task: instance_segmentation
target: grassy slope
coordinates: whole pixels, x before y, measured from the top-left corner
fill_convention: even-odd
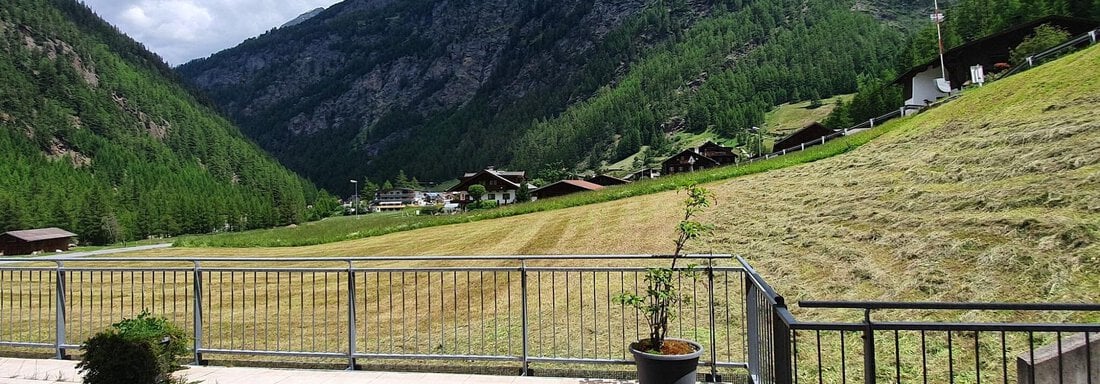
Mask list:
[[[836,100],[850,101],[854,94],[836,96],[831,98],[821,100],[822,105],[817,108],[810,108],[810,101],[783,104],[773,109],[765,115],[765,124],[769,133],[782,138],[799,129],[814,122],[819,122],[825,119],[835,108]]]
[[[888,124],[886,134],[851,153],[803,165],[708,184],[720,202],[703,217],[719,226],[715,232],[690,250],[744,254],[788,299],[885,299],[995,301],[1100,301],[1100,176],[1100,92],[1100,48],[1093,48],[1057,62],[967,93],[961,98],[934,111]],[[392,234],[383,236],[310,247],[234,249],[214,248],[172,249],[146,253],[161,255],[346,255],[605,253],[669,252],[679,196],[672,191],[587,206]]]

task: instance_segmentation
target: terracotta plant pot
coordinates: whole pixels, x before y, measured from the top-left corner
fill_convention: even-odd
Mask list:
[[[696,384],[696,369],[698,365],[698,361],[703,351],[702,346],[694,341],[668,338],[667,341],[682,341],[688,343],[696,350],[692,353],[683,355],[673,355],[653,354],[636,350],[632,344],[629,350],[633,354],[637,369],[639,384]]]

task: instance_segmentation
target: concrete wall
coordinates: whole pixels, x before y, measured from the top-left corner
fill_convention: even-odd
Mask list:
[[[1091,384],[1100,383],[1100,333],[1090,333],[1087,350],[1084,332],[1064,338],[1061,344],[1062,381],[1059,381],[1059,363],[1058,342],[1034,350],[1035,361],[1032,365],[1030,352],[1024,352],[1017,357],[1017,383],[1022,384]],[[1091,360],[1091,375],[1092,383],[1089,383],[1086,371],[1087,355]],[[1031,370],[1034,366],[1035,382],[1031,382]]]

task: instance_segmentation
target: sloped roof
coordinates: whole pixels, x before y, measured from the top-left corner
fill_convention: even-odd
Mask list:
[[[57,228],[52,227],[50,228],[36,229],[28,230],[12,231],[4,233],[5,234],[28,242],[63,238],[76,237],[76,234]]]
[[[508,179],[507,176],[517,176],[521,177],[525,175],[525,172],[521,171],[513,171],[515,172],[490,170],[486,169],[475,173],[465,173],[460,183],[447,190],[447,192],[455,192],[466,191],[478,177],[484,174],[505,182],[506,184],[518,189],[520,184]]]
[[[679,159],[681,156],[688,155],[692,157],[697,158],[697,161],[702,161],[712,163],[712,165],[721,165],[719,162],[696,151],[695,149],[689,148],[665,160],[662,164],[668,164],[672,161]]]
[[[586,190],[592,191],[601,189],[606,188],[602,185],[601,185],[582,180],[560,180],[560,181],[541,187],[531,192],[532,194],[536,194],[540,191],[548,189],[556,186],[560,184],[566,184],[570,185]]]

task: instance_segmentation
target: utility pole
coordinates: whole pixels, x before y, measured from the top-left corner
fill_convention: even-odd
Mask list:
[[[936,24],[937,29],[938,47],[939,55],[941,66],[941,76],[946,82],[947,79],[945,62],[944,57],[944,46],[941,26],[945,16],[941,12],[938,6],[938,0],[934,0],[934,13],[931,17]]]
[[[359,201],[357,184],[357,180],[349,180],[353,185],[353,208],[352,208],[355,213],[356,219],[360,218],[359,217]]]

